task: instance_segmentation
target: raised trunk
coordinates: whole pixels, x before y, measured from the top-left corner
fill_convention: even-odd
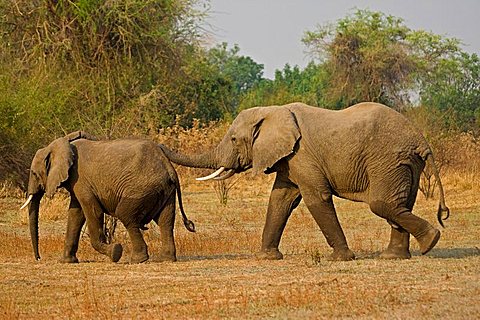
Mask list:
[[[38,225],[39,207],[40,201],[43,195],[43,193],[33,195],[32,201],[29,204],[29,220],[30,232],[35,259],[38,260],[40,259],[38,243]]]
[[[160,145],[165,154],[169,159],[171,161],[177,164],[189,167],[202,168],[207,168],[216,169],[220,166],[218,163],[215,150],[198,155],[187,155],[176,152],[169,149],[163,145]]]

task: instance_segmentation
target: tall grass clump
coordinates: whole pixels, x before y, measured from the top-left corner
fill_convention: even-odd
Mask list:
[[[434,156],[437,167],[440,171],[441,176],[453,181],[456,186],[460,186],[465,189],[471,189],[480,188],[480,142],[478,136],[473,132],[462,132],[457,129],[445,126],[445,118],[451,116],[447,113],[437,112],[427,107],[417,107],[411,109],[406,112],[406,116],[410,119],[423,134],[433,149]],[[437,183],[433,177],[430,168],[426,168],[422,177],[420,189],[427,198],[432,196],[436,191],[436,187]]]

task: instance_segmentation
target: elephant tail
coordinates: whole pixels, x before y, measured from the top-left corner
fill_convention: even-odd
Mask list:
[[[426,161],[427,163],[433,171],[435,178],[438,183],[439,190],[440,196],[439,205],[437,213],[437,219],[439,223],[442,227],[444,227],[443,220],[445,220],[449,218],[450,214],[450,209],[446,206],[445,202],[445,198],[443,186],[440,177],[439,172],[434,160],[432,152],[430,151],[426,156]],[[445,215],[443,214],[445,211]]]
[[[188,231],[193,232],[195,232],[195,224],[190,220],[187,217],[183,207],[181,191],[179,182],[177,177],[176,184],[177,196],[179,204],[179,207],[181,212],[184,225]]]
[[[183,206],[182,197],[179,179],[177,173],[175,169],[166,156],[165,155],[166,159],[166,168],[171,180],[173,181],[177,194],[178,202],[184,225],[188,231],[193,232],[195,232],[195,224],[190,220],[188,218],[184,210]]]

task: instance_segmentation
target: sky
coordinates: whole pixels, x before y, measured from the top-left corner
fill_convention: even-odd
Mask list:
[[[210,44],[226,42],[231,46],[238,44],[240,48],[240,55],[249,56],[258,63],[264,64],[264,76],[272,79],[276,69],[282,69],[286,63],[303,67],[311,60],[301,40],[305,31],[310,30],[315,30],[317,25],[332,23],[352,13],[357,9],[368,9],[372,11],[380,11],[388,15],[392,15],[403,19],[406,26],[415,30],[421,29],[445,36],[459,39],[463,44],[463,49],[468,52],[480,54],[480,0],[458,0],[454,1],[440,0],[362,0],[356,1],[348,0],[210,0],[210,10],[206,28],[210,35]]]

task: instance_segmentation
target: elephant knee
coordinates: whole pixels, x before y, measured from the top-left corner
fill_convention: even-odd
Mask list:
[[[394,222],[395,222],[395,218],[400,214],[409,210],[405,208],[400,208],[392,204],[379,200],[378,200],[371,202],[369,205],[372,212],[381,217],[389,221]]]
[[[93,248],[97,250],[98,251],[102,250],[103,248],[103,243],[98,239],[90,238],[90,242]]]
[[[98,252],[105,255],[108,255],[109,250],[108,249],[108,245],[105,243],[100,242],[102,241],[95,240],[91,240],[91,244],[94,249]]]

